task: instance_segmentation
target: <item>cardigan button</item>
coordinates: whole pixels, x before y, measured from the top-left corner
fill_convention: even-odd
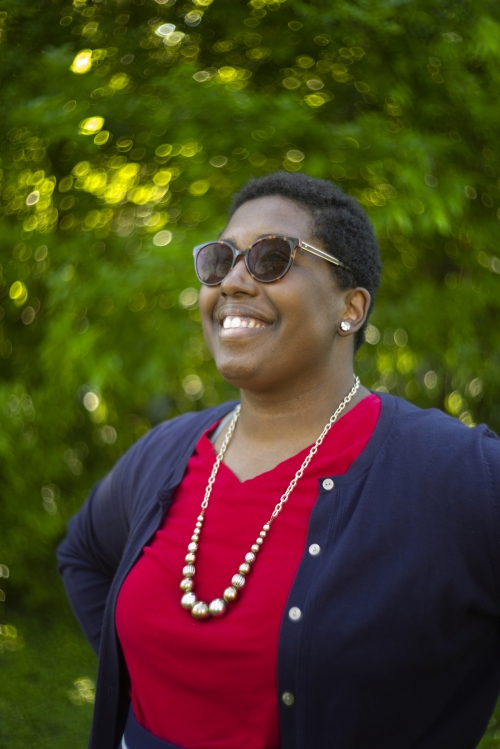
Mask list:
[[[310,555],[315,556],[319,555],[321,551],[321,548],[319,544],[315,543],[314,543],[310,545],[308,550],[309,550]]]
[[[294,695],[290,692],[284,692],[282,696],[282,699],[283,703],[287,706],[292,706],[294,703],[295,699]]]
[[[324,488],[327,492],[334,488],[334,483],[332,479],[328,478],[322,482],[323,490]]]
[[[289,618],[293,621],[297,621],[301,619],[302,615],[302,614],[301,610],[297,607],[292,607],[289,611]]]

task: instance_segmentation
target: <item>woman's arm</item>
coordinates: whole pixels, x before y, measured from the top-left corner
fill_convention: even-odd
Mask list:
[[[103,615],[110,586],[114,575],[119,564],[129,532],[129,521],[127,516],[128,502],[122,486],[122,466],[120,461],[110,474],[101,482],[94,487],[85,503],[77,515],[70,520],[66,537],[58,549],[59,571],[62,576],[68,597],[76,617],[84,633],[94,650],[98,653]]]

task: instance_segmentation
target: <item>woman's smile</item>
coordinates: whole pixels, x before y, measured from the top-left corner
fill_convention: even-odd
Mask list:
[[[241,307],[236,307],[233,305],[226,305],[216,313],[215,323],[218,328],[218,339],[227,340],[244,339],[249,338],[261,333],[274,322],[264,319],[261,313]]]
[[[265,328],[269,327],[269,324],[263,322],[257,319],[250,317],[228,316],[224,320],[219,333],[219,337],[226,338],[245,337],[252,335],[256,332]]]

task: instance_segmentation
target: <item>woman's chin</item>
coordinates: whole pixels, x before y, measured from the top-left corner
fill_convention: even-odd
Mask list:
[[[245,362],[225,359],[216,361],[216,367],[220,374],[229,384],[238,389],[255,390],[267,389],[269,383],[262,366],[255,362]]]

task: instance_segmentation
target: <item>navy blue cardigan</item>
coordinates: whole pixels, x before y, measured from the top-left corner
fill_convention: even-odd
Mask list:
[[[344,476],[331,476],[335,486],[327,491],[318,483],[318,497],[310,518],[306,544],[281,625],[277,668],[281,749],[473,749],[482,736],[500,690],[499,571],[500,475],[500,440],[484,426],[471,429],[436,410],[423,411],[399,399],[382,394],[381,417],[367,447]],[[72,606],[83,630],[100,657],[91,745],[91,749],[117,749],[128,709],[128,676],[115,632],[115,603],[123,580],[163,520],[201,433],[235,406],[232,402],[202,412],[186,414],[156,427],[130,449],[91,494],[79,514],[70,521],[68,535],[58,550],[60,567]],[[293,622],[286,613],[294,605],[304,614]],[[309,553],[310,544],[319,544],[320,554]],[[240,690],[244,701],[244,679]]]

